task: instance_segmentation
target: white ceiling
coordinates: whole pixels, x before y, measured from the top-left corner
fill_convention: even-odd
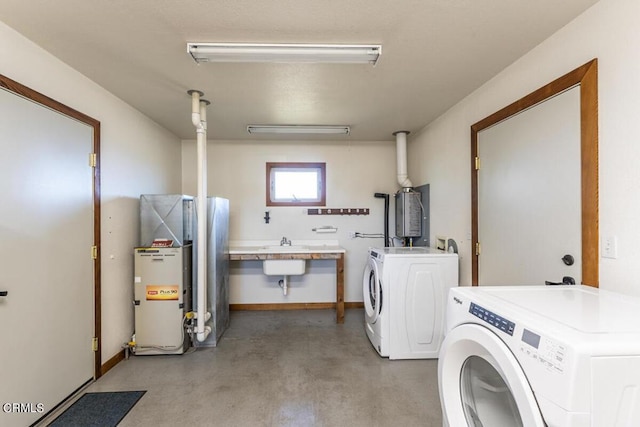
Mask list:
[[[183,139],[196,139],[191,121],[189,89],[200,89],[212,103],[208,109],[209,139],[256,139],[246,132],[246,124],[346,124],[352,127],[352,135],[338,138],[353,140],[392,140],[395,130],[417,131],[597,1],[592,0],[324,0],[1,0],[0,21],[10,26]],[[186,42],[225,42],[382,44],[382,55],[377,65],[299,64],[196,64],[186,50]]]

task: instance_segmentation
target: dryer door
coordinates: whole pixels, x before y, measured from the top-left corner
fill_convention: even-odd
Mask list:
[[[445,422],[450,426],[469,426],[473,427],[486,426],[538,427],[546,426],[529,383],[517,360],[509,349],[497,335],[485,327],[474,324],[463,324],[453,329],[445,338],[439,356],[438,370],[440,394]]]
[[[381,280],[380,274],[377,262],[373,258],[369,257],[368,262],[363,275],[363,296],[366,320],[370,325],[376,322],[381,312],[382,306],[382,292],[380,280]]]

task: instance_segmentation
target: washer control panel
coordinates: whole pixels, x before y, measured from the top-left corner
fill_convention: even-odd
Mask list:
[[[540,366],[550,372],[557,374],[563,374],[565,370],[566,361],[568,357],[568,351],[567,346],[546,336],[542,336],[531,330],[522,327],[522,324],[518,332],[522,329],[522,335],[520,339],[518,347],[520,352],[535,364]],[[469,313],[507,334],[513,337],[516,327],[515,323],[481,306],[471,302],[469,308]]]
[[[567,357],[567,348],[566,346],[547,337],[543,337],[525,328],[523,329],[522,342],[526,344],[520,346],[520,351],[525,355],[529,357],[534,361],[539,363],[550,372],[563,373],[565,366],[565,361]]]
[[[470,303],[469,312],[473,315],[479,318],[511,336],[513,335],[515,328],[515,323],[510,321],[509,320],[474,303]]]

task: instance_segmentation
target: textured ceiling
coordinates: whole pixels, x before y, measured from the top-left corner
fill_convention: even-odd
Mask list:
[[[596,2],[592,0],[329,0],[324,1],[294,0],[255,1],[249,0],[1,0],[0,21],[10,26],[183,139],[195,139],[195,131],[191,123],[189,89],[200,89],[212,103],[208,109],[209,139],[257,139],[246,132],[246,124],[346,124],[352,127],[351,135],[335,139],[362,140],[392,140],[395,130],[418,130]],[[186,42],[340,43],[349,44],[369,43],[382,44],[382,55],[377,65],[216,63],[197,65],[186,51]]]

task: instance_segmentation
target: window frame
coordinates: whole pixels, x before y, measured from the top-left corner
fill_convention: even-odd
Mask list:
[[[266,162],[266,206],[326,206],[326,163],[322,162]],[[281,170],[286,170],[288,169],[300,169],[319,170],[319,179],[318,183],[319,197],[317,200],[309,201],[276,201],[272,200],[272,189],[275,184],[272,181],[272,171]]]

